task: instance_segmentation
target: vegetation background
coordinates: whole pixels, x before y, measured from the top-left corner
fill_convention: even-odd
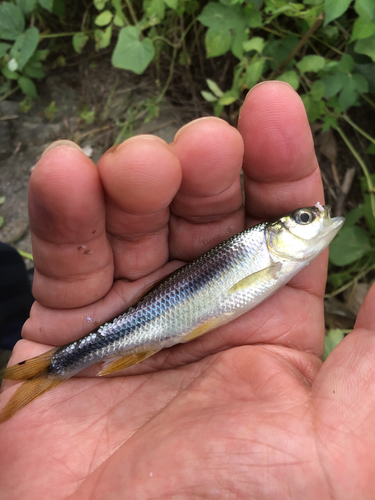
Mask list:
[[[208,1],[186,0],[101,0],[75,2],[71,0],[8,0],[0,3],[0,104],[8,104],[0,109],[0,124],[15,117],[9,113],[9,103],[17,101],[19,114],[39,113],[41,119],[50,124],[60,120],[63,103],[56,97],[43,106],[44,81],[62,77],[81,93],[79,107],[74,111],[79,125],[72,136],[67,127],[66,137],[80,143],[88,137],[105,148],[132,135],[136,129],[162,115],[167,102],[183,120],[214,113],[235,125],[242,101],[247,91],[260,81],[276,79],[288,82],[302,97],[313,132],[325,186],[327,202],[332,205],[335,214],[347,216],[345,225],[331,246],[326,302],[327,341],[326,354],[350,331],[360,304],[375,277],[375,130],[373,95],[375,91],[375,0],[230,0]],[[0,214],[7,201],[6,190],[0,187]],[[93,74],[97,85],[88,90],[87,77]],[[0,215],[0,227],[11,224],[5,215]],[[19,248],[26,258],[33,258]]]

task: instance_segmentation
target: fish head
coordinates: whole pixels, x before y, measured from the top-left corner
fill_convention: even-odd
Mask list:
[[[330,243],[342,226],[345,220],[343,217],[337,217],[331,218],[330,213],[330,206],[322,207],[319,203],[314,207],[300,208],[284,216],[273,222],[267,223],[267,245],[270,252],[279,258],[296,261],[305,261],[307,264],[323,251]]]

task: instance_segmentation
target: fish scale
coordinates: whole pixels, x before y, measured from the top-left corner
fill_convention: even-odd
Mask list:
[[[36,357],[0,371],[0,377],[16,380],[28,380],[16,392],[0,415],[0,422],[6,420],[33,399],[87,367],[101,361],[105,362],[99,375],[105,375],[132,365],[154,354],[161,349],[189,341],[209,331],[234,319],[252,309],[284,285],[323,250],[333,238],[343,224],[344,218],[330,218],[328,207],[317,206],[299,209],[274,221],[259,224],[227,240],[189,264],[185,265],[152,289],[136,304],[80,339]]]

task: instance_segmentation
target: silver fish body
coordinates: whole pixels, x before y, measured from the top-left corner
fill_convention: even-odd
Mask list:
[[[256,306],[283,286],[295,275],[315,258],[329,244],[344,222],[343,218],[330,218],[329,207],[322,208],[319,203],[316,207],[299,209],[275,221],[262,223],[234,236],[178,270],[150,291],[136,304],[117,317],[99,327],[80,339],[36,357],[0,371],[0,377],[15,380],[27,380],[15,393],[0,415],[0,423],[6,420],[33,399],[87,367],[101,361],[105,362],[99,375],[105,375],[139,362],[164,348],[191,340],[238,317]]]

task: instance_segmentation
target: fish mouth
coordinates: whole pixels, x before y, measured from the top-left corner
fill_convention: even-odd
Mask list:
[[[327,205],[323,207],[323,211],[320,216],[324,218],[324,228],[317,237],[323,238],[329,234],[330,235],[334,234],[331,239],[336,235],[343,225],[345,221],[345,218],[340,216],[331,218],[331,206]]]

